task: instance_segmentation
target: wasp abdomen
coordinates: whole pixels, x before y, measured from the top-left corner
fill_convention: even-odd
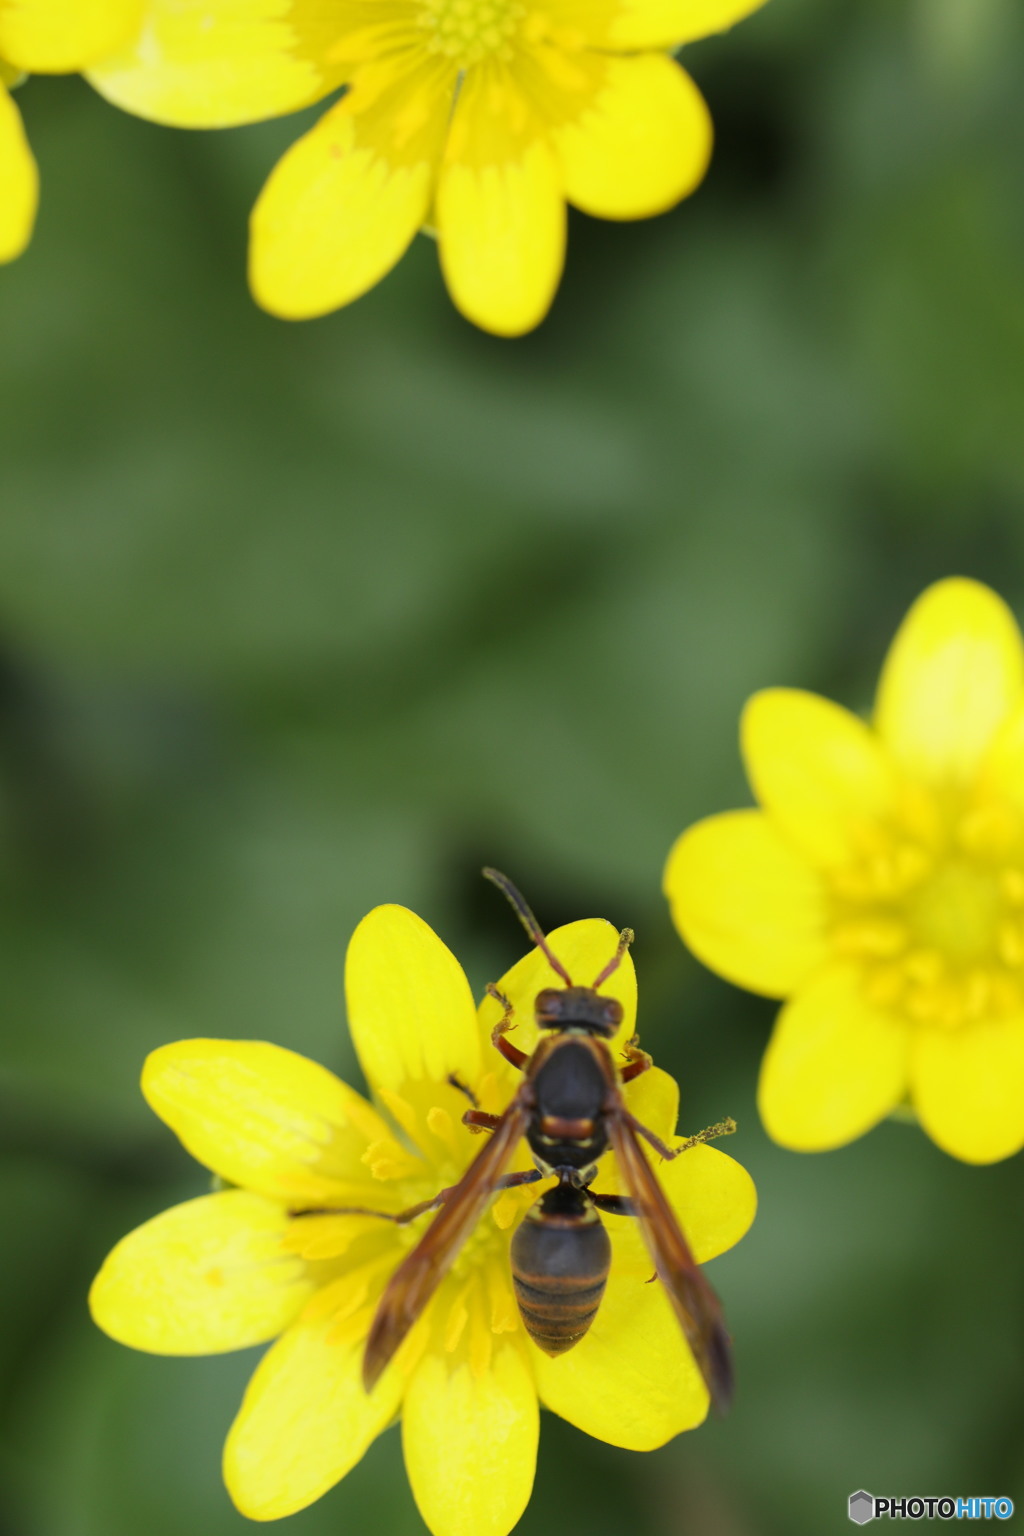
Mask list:
[[[611,1258],[611,1243],[595,1209],[579,1191],[572,1191],[573,1199],[566,1200],[567,1189],[562,1187],[551,1190],[528,1214],[515,1233],[511,1244],[511,1261],[515,1293],[526,1329],[540,1348],[553,1357],[566,1351],[583,1337],[593,1321],[605,1289]]]

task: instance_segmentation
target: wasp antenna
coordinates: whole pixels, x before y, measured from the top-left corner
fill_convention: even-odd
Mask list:
[[[545,956],[553,970],[564,980],[567,986],[572,987],[573,983],[567,971],[549,947],[547,940],[535,916],[516,886],[502,872],[486,866],[482,871],[483,875],[503,893],[517,914],[528,934]]]
[[[615,954],[593,983],[593,990],[597,989],[617,970],[634,939],[634,931],[626,927],[620,933]]]

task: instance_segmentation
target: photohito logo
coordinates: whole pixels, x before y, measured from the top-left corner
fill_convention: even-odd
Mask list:
[[[876,1497],[863,1489],[849,1495],[848,1508],[849,1519],[860,1526],[878,1517],[918,1519],[926,1518],[955,1519],[1008,1519],[1015,1512],[1011,1498],[990,1496],[958,1497],[940,1497],[936,1496],[892,1498]]]

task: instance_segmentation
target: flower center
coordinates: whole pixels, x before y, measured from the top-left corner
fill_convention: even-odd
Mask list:
[[[864,854],[832,875],[833,912],[832,939],[837,952],[862,964],[867,997],[878,1006],[897,1010],[910,1020],[954,1028],[973,1020],[1019,1010],[1024,999],[1024,828],[1010,808],[994,805],[970,809],[941,807],[917,794],[892,826],[863,829]]]
[[[428,46],[432,52],[445,54],[463,70],[489,56],[508,58],[511,54],[511,41],[525,15],[526,7],[517,0],[424,0],[420,12],[420,23],[428,36]]]
[[[907,902],[911,931],[921,944],[938,949],[954,963],[967,964],[987,958],[992,948],[1002,904],[997,880],[993,873],[964,861],[952,860],[938,869]]]

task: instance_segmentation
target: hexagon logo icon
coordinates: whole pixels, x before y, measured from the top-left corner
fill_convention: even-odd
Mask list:
[[[874,1518],[874,1497],[864,1489],[849,1495],[848,1514],[850,1520],[859,1525],[863,1525]]]

